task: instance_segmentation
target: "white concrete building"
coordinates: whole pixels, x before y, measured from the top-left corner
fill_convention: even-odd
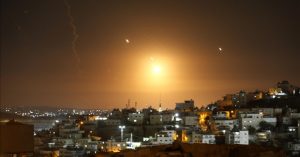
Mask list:
[[[173,143],[175,138],[176,138],[176,131],[172,130],[163,130],[156,134],[156,140],[152,142],[154,145],[165,144],[171,144]]]
[[[230,131],[226,132],[225,137],[225,143],[228,144],[235,144],[248,145],[249,143],[249,135],[248,130],[241,130],[239,131]]]
[[[215,144],[215,135],[211,134],[203,134],[201,137],[201,143],[211,144]]]
[[[215,144],[215,135],[213,134],[204,134],[193,132],[192,133],[192,137],[191,142],[194,143],[200,143],[211,144]]]
[[[167,114],[161,113],[163,114],[153,114],[149,116],[150,118],[150,124],[153,125],[167,124],[173,121],[174,119],[174,115],[169,113]]]
[[[240,128],[243,128],[244,129],[250,126],[254,127],[255,129],[259,129],[259,123],[262,121],[263,115],[258,113],[249,113],[251,114],[244,113],[246,114],[241,114],[240,117]]]
[[[141,147],[141,142],[135,142],[127,141],[126,143],[127,147],[125,148],[130,149],[135,149],[139,147]]]
[[[264,121],[271,124],[271,125],[276,126],[277,120],[277,118],[273,117],[264,117],[263,116],[262,121]]]
[[[245,129],[250,126],[254,127],[255,129],[259,129],[259,123],[263,121],[265,121],[273,125],[274,126],[276,125],[277,121],[278,120],[274,117],[263,117],[263,113],[261,112],[259,113],[246,113],[240,114],[240,119],[239,117],[240,124],[240,128]]]
[[[231,130],[232,130],[234,126],[239,126],[239,120],[237,119],[217,119],[213,121],[215,122],[214,123],[217,129],[218,128],[225,128]]]
[[[229,111],[218,111],[214,116],[213,114],[213,118],[218,119],[224,119],[229,118]]]

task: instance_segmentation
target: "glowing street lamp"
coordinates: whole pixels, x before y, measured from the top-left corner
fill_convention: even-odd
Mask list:
[[[125,126],[119,126],[119,127],[121,131],[121,141],[123,141],[123,131],[125,128]]]

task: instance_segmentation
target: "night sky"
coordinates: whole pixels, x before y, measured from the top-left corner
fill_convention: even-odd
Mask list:
[[[227,93],[234,93],[240,90],[252,91],[256,89],[262,89],[266,90],[270,87],[275,86],[278,81],[286,80],[295,85],[300,86],[300,1],[251,0],[247,1],[212,1],[208,2],[179,0],[136,1],[122,0],[118,1],[110,0],[69,0],[66,5],[62,0],[35,1],[27,0],[1,0],[1,105],[19,105],[92,108],[103,108],[124,107],[129,98],[132,104],[137,100],[138,108],[149,106],[158,107],[160,100],[164,108],[174,108],[176,102],[180,102],[186,99],[194,99],[198,106],[204,105],[220,99]],[[153,73],[153,66],[158,68]]]

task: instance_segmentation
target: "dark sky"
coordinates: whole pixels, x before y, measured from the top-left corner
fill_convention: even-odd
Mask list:
[[[63,0],[21,0],[1,0],[1,105],[35,105],[72,107],[103,108],[124,107],[129,98],[133,104],[136,100],[139,108],[151,105],[157,107],[161,99],[163,107],[174,108],[174,103],[186,99],[194,99],[199,106],[215,101],[228,93],[234,93],[240,90],[252,91],[256,89],[267,89],[275,85],[278,81],[287,80],[296,85],[300,86],[300,50],[300,1],[283,0],[215,1],[206,2],[202,1],[170,0],[129,1],[125,0],[116,1],[112,0],[68,0],[69,5],[79,39],[74,40],[73,30],[70,24],[70,19],[66,5]],[[156,74],[151,71],[153,66],[159,66],[161,72]],[[72,43],[73,39],[76,46],[76,53],[72,49]],[[79,56],[80,63],[77,59],[75,53]],[[126,43],[127,38],[130,42]]]

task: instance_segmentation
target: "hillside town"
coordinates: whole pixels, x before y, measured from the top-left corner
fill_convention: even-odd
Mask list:
[[[7,152],[15,154],[22,153],[28,156],[96,156],[100,153],[115,153],[130,149],[137,149],[147,147],[153,147],[161,145],[169,145],[175,142],[191,144],[208,144],[253,145],[273,147],[283,149],[287,156],[300,156],[300,88],[290,84],[288,81],[282,81],[265,91],[259,90],[252,92],[240,91],[233,94],[226,94],[223,99],[202,107],[197,106],[193,99],[186,100],[176,103],[173,109],[164,109],[162,103],[157,110],[150,106],[140,110],[131,106],[129,100],[126,108],[109,110],[97,110],[59,109],[55,111],[42,112],[38,110],[17,109],[6,107],[1,109],[1,113],[9,118],[1,117],[1,148]],[[14,143],[21,152],[5,145],[7,138],[17,141]],[[25,118],[35,119],[34,123]],[[21,143],[24,139],[27,144]],[[19,131],[22,135],[17,135]],[[24,152],[22,149],[29,150]]]

